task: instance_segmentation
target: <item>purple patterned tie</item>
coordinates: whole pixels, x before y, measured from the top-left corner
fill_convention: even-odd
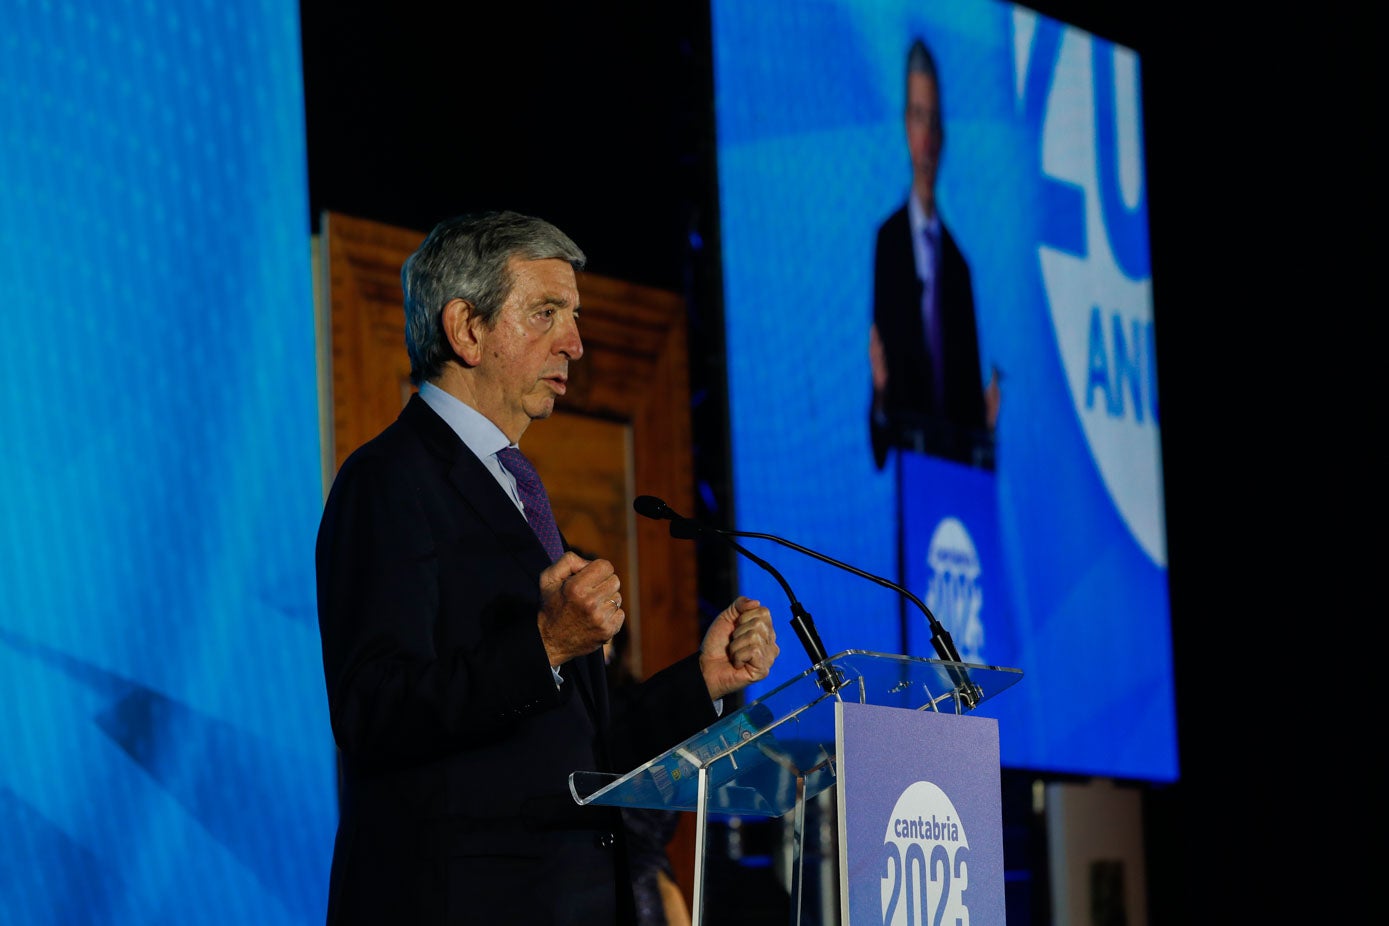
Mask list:
[[[558,560],[563,554],[563,546],[547,495],[538,473],[530,462],[517,447],[506,447],[496,454],[497,458],[515,478],[525,511],[525,517],[553,561]]]
[[[924,280],[923,301],[923,313],[927,351],[931,360],[933,376],[933,403],[937,413],[942,413],[944,405],[944,346],[942,342],[941,308],[938,287],[940,268],[940,241],[938,233],[929,227],[924,232],[932,268],[929,280]]]

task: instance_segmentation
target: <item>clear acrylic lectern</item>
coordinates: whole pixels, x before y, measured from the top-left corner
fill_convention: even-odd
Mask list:
[[[829,658],[625,775],[575,770],[570,777],[571,793],[579,804],[692,811],[697,814],[692,916],[695,926],[703,921],[708,813],[777,817],[794,810],[792,882],[792,921],[796,923],[800,906],[805,803],[836,783],[835,701],[843,700],[905,709],[964,714],[1021,679],[1022,670],[848,649]]]

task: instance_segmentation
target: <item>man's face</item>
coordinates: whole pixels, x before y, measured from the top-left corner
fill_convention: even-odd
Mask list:
[[[532,420],[548,417],[554,409],[556,398],[566,393],[569,361],[580,359],[584,351],[578,330],[579,300],[575,273],[570,263],[559,259],[527,260],[513,257],[510,264],[515,283],[492,328],[480,327],[481,358],[477,366],[476,397],[478,409],[516,442]]]
[[[923,74],[913,73],[908,75],[907,104],[905,115],[906,134],[913,168],[913,187],[922,192],[934,191],[936,176],[943,139],[939,106],[938,89],[934,80]]]

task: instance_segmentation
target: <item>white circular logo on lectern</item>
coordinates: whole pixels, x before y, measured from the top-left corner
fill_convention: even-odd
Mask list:
[[[884,926],[906,926],[910,924],[969,924],[969,914],[965,901],[965,892],[969,885],[969,844],[960,816],[947,795],[931,782],[920,781],[912,784],[898,798],[887,827],[882,852],[881,908]]]

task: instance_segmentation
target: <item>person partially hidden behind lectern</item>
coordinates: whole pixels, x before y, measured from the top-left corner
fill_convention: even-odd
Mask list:
[[[875,239],[872,320],[869,333],[869,355],[872,378],[869,425],[873,462],[881,471],[892,447],[906,448],[984,468],[993,468],[993,436],[1001,402],[1001,374],[995,369],[986,385],[983,380],[970,267],[939,212],[936,194],[937,175],[945,139],[940,83],[935,59],[922,39],[912,41],[907,55],[904,124],[912,171],[907,200],[879,226]]]

